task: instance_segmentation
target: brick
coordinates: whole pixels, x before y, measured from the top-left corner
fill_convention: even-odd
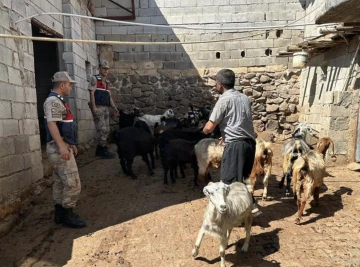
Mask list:
[[[133,62],[134,60],[134,53],[120,53],[120,60]]]
[[[0,177],[5,176],[9,174],[9,158],[7,155],[6,157],[2,157],[0,161]],[[0,180],[1,182],[1,178]]]
[[[23,119],[25,120],[20,120],[18,124],[19,124],[19,130],[21,135],[34,135],[39,134],[39,129],[38,120],[30,119]]]
[[[24,189],[30,186],[31,182],[32,174],[31,170],[27,170],[20,173],[17,173],[7,177],[0,179],[0,197],[3,197],[10,194],[14,194],[16,192]]]
[[[19,135],[20,131],[19,130],[18,120],[14,120],[9,119],[5,120],[0,120],[0,125],[1,123],[0,130],[0,136],[6,137]],[[2,131],[2,135],[1,133]]]
[[[189,62],[179,61],[177,62],[175,62],[175,69],[181,69],[179,70],[188,69],[190,68],[190,64]]]
[[[253,13],[248,13],[247,17],[249,22],[255,22],[264,21],[264,12],[251,12]]]
[[[180,61],[182,57],[182,53],[178,53],[178,52],[176,53],[166,53],[165,59],[167,60],[165,61]]]
[[[160,46],[158,45],[144,45],[144,51],[149,52],[156,52],[160,51]]]
[[[174,69],[175,67],[175,62],[171,61],[165,61],[163,64],[164,69]]]
[[[199,16],[197,15],[186,15],[188,16],[183,16],[183,24],[192,24],[199,23]]]
[[[154,60],[156,61],[158,60],[165,61],[165,54],[161,52],[150,52],[150,60]]]
[[[1,146],[0,153],[0,158],[9,155],[14,154],[15,152],[14,138],[10,137],[8,138],[0,138],[0,148]]]
[[[21,103],[12,103],[11,107],[12,113],[13,118],[16,119],[21,119],[25,117],[25,104]]]
[[[225,49],[225,44],[221,42],[217,43],[209,43],[209,50],[218,51],[224,51]]]
[[[0,46],[0,63],[10,66],[12,66],[13,62],[13,51],[6,47],[2,46]]]
[[[222,63],[224,68],[235,68],[239,67],[239,60],[237,59],[226,59],[221,61],[223,61],[223,63]]]
[[[15,146],[15,153],[18,154],[24,153],[30,151],[29,137],[27,136],[17,136],[14,138]]]
[[[7,101],[4,101],[0,100],[0,119],[7,119],[12,118],[12,116],[11,103]]]
[[[43,164],[34,166],[31,170],[31,175],[32,173],[31,177],[32,179],[31,178],[31,183],[35,183],[41,179],[42,179],[44,175],[43,170],[43,166],[41,165]]]
[[[141,61],[145,61],[149,60],[149,53],[143,52],[139,52],[141,53],[136,53],[134,54],[134,58],[136,62]]]
[[[160,48],[160,52],[167,52],[176,51],[176,45],[161,45]]]

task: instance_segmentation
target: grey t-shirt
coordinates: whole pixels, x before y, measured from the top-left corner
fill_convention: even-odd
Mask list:
[[[225,93],[221,95],[216,104],[210,116],[209,120],[218,124],[220,128],[223,139],[225,143],[229,143],[249,138],[255,140],[255,134],[253,125],[251,109],[251,105],[249,100],[247,96],[233,89],[228,89]]]

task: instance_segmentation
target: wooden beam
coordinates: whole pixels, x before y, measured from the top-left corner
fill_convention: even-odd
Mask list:
[[[301,49],[298,45],[291,45],[287,47],[287,52],[298,52],[302,51],[302,47]]]

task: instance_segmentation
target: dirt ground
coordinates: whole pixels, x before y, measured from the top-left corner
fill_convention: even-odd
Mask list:
[[[141,267],[220,266],[219,240],[208,236],[204,238],[198,257],[193,260],[191,253],[200,226],[207,201],[200,189],[194,189],[192,185],[192,173],[190,169],[186,170],[187,178],[179,179],[176,184],[166,186],[162,184],[162,167],[157,160],[156,176],[148,177],[146,167],[139,157],[135,160],[134,169],[139,178],[134,181],[122,174],[118,159],[110,160],[102,160],[94,157],[94,149],[85,154],[78,157],[78,163],[82,185],[82,192],[76,211],[87,223],[89,227],[82,229],[70,229],[55,225],[53,221],[53,208],[50,188],[39,196],[33,198],[31,211],[21,224],[0,240],[0,266],[112,266]],[[319,207],[312,207],[308,203],[301,225],[294,224],[297,207],[293,199],[285,197],[284,189],[279,189],[278,184],[281,174],[281,144],[274,144],[275,156],[273,174],[269,183],[269,201],[261,201],[262,183],[259,182],[255,194],[264,213],[254,219],[249,250],[245,255],[240,252],[245,236],[244,228],[235,228],[226,251],[226,266],[360,266],[360,173],[348,171],[345,167],[327,168],[328,174],[321,192]],[[213,179],[218,179],[217,171],[213,172]],[[114,144],[110,150],[116,151]]]

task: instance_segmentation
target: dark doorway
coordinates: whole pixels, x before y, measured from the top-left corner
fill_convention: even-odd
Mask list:
[[[44,120],[44,116],[43,105],[46,99],[52,88],[51,78],[55,72],[59,71],[58,45],[56,42],[34,41],[33,44],[34,53],[35,73],[35,79],[37,98],[37,107],[41,142],[43,145],[46,141],[46,134]],[[36,37],[54,37],[41,28],[37,25],[33,23],[32,26],[32,35]]]

